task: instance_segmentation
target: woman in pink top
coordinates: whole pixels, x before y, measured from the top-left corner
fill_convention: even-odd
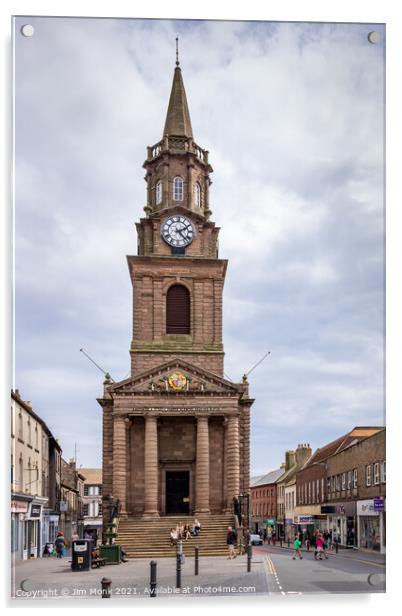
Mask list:
[[[318,559],[322,560],[322,555],[323,553],[326,559],[328,558],[324,550],[324,542],[323,535],[319,533],[316,538],[316,551],[315,557],[316,559],[318,555]]]

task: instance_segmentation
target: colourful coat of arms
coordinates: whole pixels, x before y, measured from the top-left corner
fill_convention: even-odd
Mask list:
[[[181,390],[185,388],[187,384],[187,380],[184,374],[178,371],[175,371],[169,376],[168,381],[170,387],[175,390]]]

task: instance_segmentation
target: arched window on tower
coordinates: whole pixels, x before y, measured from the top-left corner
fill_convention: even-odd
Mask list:
[[[176,176],[173,181],[173,200],[178,201],[182,201],[183,199],[183,180],[180,176]]]
[[[158,205],[162,203],[162,183],[159,179],[159,181],[157,181],[155,189],[156,197],[156,205]]]
[[[196,206],[201,208],[202,203],[201,196],[201,186],[199,182],[196,182],[194,188],[194,201]]]
[[[167,293],[166,302],[166,334],[190,334],[190,293],[184,285],[175,284],[170,287]]]

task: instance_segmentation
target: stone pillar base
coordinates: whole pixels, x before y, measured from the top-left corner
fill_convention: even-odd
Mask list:
[[[196,510],[195,508],[194,514],[195,516],[199,514],[209,514],[211,513],[210,509],[206,508],[197,508]]]
[[[160,517],[159,514],[159,512],[155,511],[157,512],[144,512],[142,516],[142,519],[145,520],[150,520],[155,519]]]

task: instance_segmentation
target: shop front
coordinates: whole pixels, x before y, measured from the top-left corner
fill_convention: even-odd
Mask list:
[[[385,537],[385,523],[386,519],[385,504],[385,499],[380,497],[361,501],[357,501],[357,518],[358,522],[357,527],[358,547],[362,549],[378,552],[385,553],[386,542]]]
[[[16,560],[22,560],[24,552],[24,532],[25,526],[24,521],[29,508],[29,505],[33,498],[34,497],[16,494],[13,494],[11,501],[11,547],[12,557]]]
[[[317,531],[324,532],[327,528],[327,516],[320,513],[313,512],[315,514],[305,515],[299,515],[294,517],[294,534],[297,532],[302,534],[304,538],[308,538],[312,539]]]
[[[43,509],[42,526],[42,544],[43,548],[47,543],[53,544],[56,538],[58,530],[59,524],[59,514],[52,510],[45,508]]]
[[[357,547],[357,530],[356,507],[356,501],[350,501],[348,502],[330,504],[321,507],[321,512],[327,514],[327,527],[332,537],[332,540],[339,543],[344,546],[351,547]]]
[[[285,518],[284,522],[285,524],[285,538],[286,542],[287,540],[292,541],[294,538],[294,522],[293,518]]]
[[[24,523],[23,559],[39,558],[42,554],[42,538],[43,510],[48,499],[37,497],[33,497],[33,499],[29,505],[28,510],[25,516]]]

